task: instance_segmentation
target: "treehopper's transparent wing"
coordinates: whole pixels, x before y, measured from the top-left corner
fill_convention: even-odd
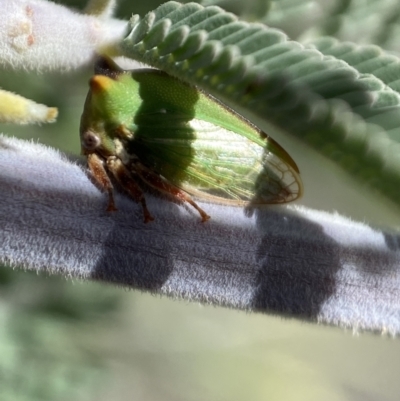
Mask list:
[[[103,59],[97,66],[98,74],[91,79],[89,92],[81,122],[81,140],[83,153],[88,156],[89,166],[95,179],[109,194],[109,210],[115,210],[110,174],[131,197],[143,205],[145,221],[152,220],[146,206],[142,188],[148,186],[158,191],[190,204],[197,209],[204,221],[210,218],[192,199],[188,194],[198,199],[231,205],[261,205],[291,202],[301,196],[302,186],[298,168],[288,153],[273,140],[248,121],[212,97],[158,70],[146,69],[122,71],[110,60]]]

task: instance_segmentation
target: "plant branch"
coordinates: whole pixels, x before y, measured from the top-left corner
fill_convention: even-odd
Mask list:
[[[400,236],[375,230],[364,224],[351,221],[338,215],[297,207],[274,207],[258,210],[250,218],[239,208],[202,204],[213,219],[201,225],[197,214],[191,210],[164,200],[148,197],[148,206],[157,221],[143,224],[140,206],[122,196],[117,196],[118,212],[111,214],[105,213],[106,197],[95,188],[81,168],[56,151],[37,144],[0,137],[0,238],[1,244],[0,261],[11,265],[73,277],[101,281],[189,300],[241,309],[265,312],[352,328],[400,333]]]

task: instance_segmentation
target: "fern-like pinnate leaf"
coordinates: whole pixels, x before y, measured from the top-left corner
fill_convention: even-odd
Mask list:
[[[381,76],[378,70],[398,60],[394,57],[384,55],[372,47],[359,50],[347,44],[348,58],[341,57],[340,52],[328,52],[328,41],[305,45],[289,39],[283,32],[265,25],[239,21],[237,17],[216,6],[204,7],[194,3],[182,5],[175,2],[167,2],[141,19],[133,18],[131,31],[120,47],[122,54],[166,71],[170,74],[196,85],[227,101],[233,106],[247,110],[278,127],[336,163],[371,191],[378,191],[400,206],[400,144],[392,138],[398,134],[396,130],[399,111],[399,96],[396,90],[397,83]]]

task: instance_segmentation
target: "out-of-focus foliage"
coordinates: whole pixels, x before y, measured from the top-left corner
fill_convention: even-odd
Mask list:
[[[38,276],[31,272],[14,271],[8,267],[0,267],[0,389],[0,398],[6,400],[54,401],[67,399],[86,400],[104,379],[105,371],[104,359],[101,353],[93,352],[85,343],[86,330],[92,333],[98,330],[103,330],[116,319],[115,313],[119,307],[121,297],[114,289],[98,285],[79,283],[75,285],[57,277]]]

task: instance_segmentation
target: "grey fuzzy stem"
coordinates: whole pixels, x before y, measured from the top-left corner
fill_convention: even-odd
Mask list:
[[[197,213],[189,208],[148,196],[148,206],[156,221],[144,225],[140,206],[123,196],[116,196],[118,212],[106,213],[107,197],[92,184],[84,170],[56,151],[36,144],[0,136],[0,261],[9,265],[91,280],[97,280],[178,298],[234,308],[258,311],[363,330],[386,331],[394,335],[400,333],[400,236],[373,229],[365,224],[351,221],[341,216],[299,207],[271,207],[254,211],[250,217],[239,208],[205,204],[200,204],[212,218],[207,223],[201,223]]]

